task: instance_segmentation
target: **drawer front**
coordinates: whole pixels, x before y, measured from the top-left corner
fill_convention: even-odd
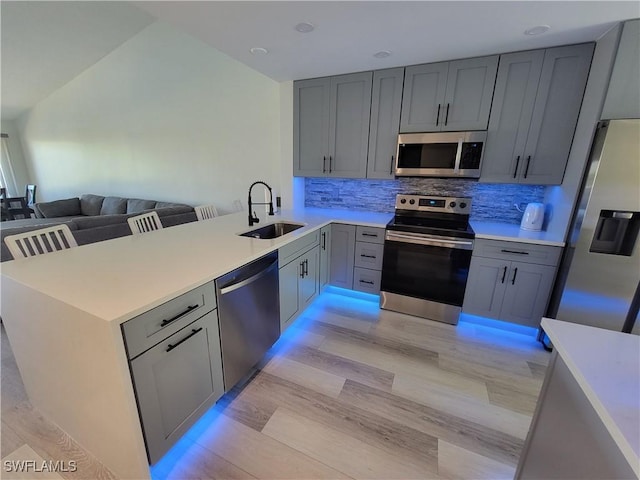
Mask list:
[[[159,306],[124,323],[122,328],[129,359],[134,358],[216,307],[214,283],[210,282]]]
[[[381,270],[382,266],[383,252],[384,246],[381,244],[375,244],[363,242],[356,242],[355,255],[355,266],[365,268],[376,270]]]
[[[280,268],[315,246],[319,244],[320,231],[319,229],[283,246],[279,250],[279,266]]]
[[[510,261],[514,260],[529,263],[544,265],[556,266],[559,262],[562,251],[562,247],[548,246],[518,242],[502,241],[482,239],[476,239],[474,243],[473,256],[486,257]]]
[[[381,271],[355,267],[354,270],[354,277],[353,286],[354,290],[375,294],[379,294],[380,290]]]
[[[385,229],[381,228],[357,226],[356,231],[356,241],[368,242],[373,243],[384,244],[384,239]]]

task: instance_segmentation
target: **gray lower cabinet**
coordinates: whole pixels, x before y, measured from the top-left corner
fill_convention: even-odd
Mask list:
[[[554,281],[561,248],[510,242],[477,239],[472,257],[462,310],[467,313],[511,322],[533,327],[537,327],[545,313]]]
[[[353,289],[353,273],[355,248],[356,226],[334,223],[331,226],[331,237],[330,274],[330,284],[336,286],[349,289]]]
[[[486,130],[489,118],[499,56],[491,56],[406,67],[400,126],[400,132],[460,131],[467,130]]]
[[[369,136],[369,142],[367,166],[367,178],[382,179],[393,179],[401,110],[404,74],[404,68],[396,68],[392,69],[373,71],[373,82]]]
[[[285,256],[286,262],[281,263],[279,269],[280,327],[282,333],[289,327],[298,316],[317,296],[320,290],[320,253],[321,247],[318,243],[318,232],[314,232],[290,244],[289,249],[293,248],[297,245],[303,246],[293,258]]]
[[[561,184],[563,178],[576,126],[590,67],[594,43],[575,45],[501,55],[486,143],[480,181],[496,183]]]
[[[372,71],[353,74],[299,81],[294,82],[294,176],[327,176],[349,178],[366,178],[366,172],[371,102]]]
[[[626,21],[624,24],[608,89],[601,117],[603,119],[640,118],[640,19]]]
[[[214,309],[133,359],[130,364],[149,460],[152,464],[159,460],[162,456],[211,405],[224,394],[217,310]]]
[[[329,271],[330,265],[331,233],[331,224],[321,228],[320,233],[319,265],[319,288],[322,289],[329,284],[330,275]]]

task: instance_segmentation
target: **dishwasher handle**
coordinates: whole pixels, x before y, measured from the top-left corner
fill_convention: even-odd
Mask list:
[[[227,294],[245,286],[255,282],[267,275],[273,270],[278,268],[278,261],[277,256],[274,261],[256,273],[252,275],[247,278],[243,278],[241,276],[230,283],[219,289],[221,295]]]

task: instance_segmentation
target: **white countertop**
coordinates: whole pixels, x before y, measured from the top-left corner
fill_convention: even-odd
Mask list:
[[[384,228],[393,215],[387,214],[306,208],[294,211],[284,211],[273,217],[261,216],[261,223],[248,227],[247,212],[225,215],[207,221],[193,222],[139,235],[132,235],[57,252],[46,255],[1,263],[2,277],[12,279],[106,321],[123,322],[133,317],[262,256],[306,234],[331,222],[345,223]],[[274,240],[262,240],[236,235],[272,222],[284,220],[306,225],[302,228]]]
[[[640,336],[550,319],[544,317],[541,324],[559,355],[566,364],[637,476],[640,476]]]
[[[554,232],[538,231],[529,231],[520,229],[519,225],[494,222],[472,221],[469,222],[475,233],[477,238],[497,240],[512,241],[562,247],[565,245],[563,236]]]

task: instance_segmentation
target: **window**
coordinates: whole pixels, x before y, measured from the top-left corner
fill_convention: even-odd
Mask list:
[[[9,197],[16,197],[21,195],[18,191],[15,177],[11,162],[8,138],[8,134],[1,134],[0,171],[0,186],[6,189],[7,195]]]

